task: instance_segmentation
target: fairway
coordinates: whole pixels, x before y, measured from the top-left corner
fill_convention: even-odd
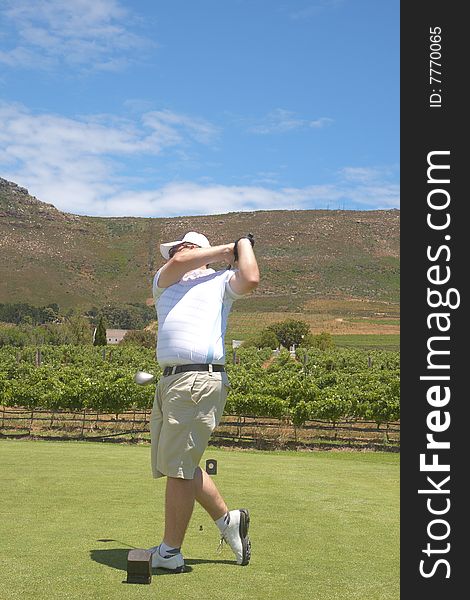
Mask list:
[[[151,585],[125,585],[127,552],[133,547],[150,547],[160,542],[163,526],[163,503],[164,481],[150,478],[149,446],[95,443],[0,440],[1,517],[0,522],[0,598],[5,599],[91,600],[147,598],[209,600],[281,599],[292,600],[399,600],[399,458],[398,454],[353,452],[272,452],[208,449],[204,458],[218,459],[217,483],[230,508],[249,508],[251,515],[252,560],[248,567],[237,566],[228,547],[218,554],[218,530],[204,511],[197,505],[182,549],[190,572],[178,575],[154,573]]]

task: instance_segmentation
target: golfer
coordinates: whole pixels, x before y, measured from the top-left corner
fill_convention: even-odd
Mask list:
[[[195,500],[207,511],[220,530],[221,543],[226,542],[234,553],[238,564],[247,565],[250,559],[251,549],[248,533],[250,513],[245,509],[229,510],[212,479],[199,465],[211,434],[220,421],[225,405],[229,384],[225,368],[224,338],[228,316],[233,301],[254,290],[259,282],[259,270],[253,250],[253,236],[242,237],[234,243],[212,246],[204,235],[190,231],[181,240],[160,244],[161,255],[168,261],[154,276],[153,291],[158,321],[157,359],[164,372],[158,383],[151,418],[151,457],[153,478],[166,476],[165,523],[163,539],[160,545],[152,548],[152,566],[178,572],[184,571],[184,559],[180,549],[193,511]],[[236,264],[237,268],[216,271],[208,265],[221,262],[231,265]]]

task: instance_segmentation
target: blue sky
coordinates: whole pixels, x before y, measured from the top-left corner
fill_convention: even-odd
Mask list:
[[[0,175],[29,189],[30,193],[60,209],[78,214],[109,216],[175,216],[275,209],[386,209],[399,207],[399,0],[174,0],[163,2],[144,0],[2,0],[0,7]]]

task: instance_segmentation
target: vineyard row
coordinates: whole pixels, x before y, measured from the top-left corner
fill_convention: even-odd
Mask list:
[[[298,349],[295,359],[286,350],[274,356],[271,351],[239,348],[234,361],[226,366],[231,384],[225,414],[276,418],[300,426],[311,420],[321,420],[334,424],[346,420],[373,421],[377,426],[398,421],[400,417],[399,353],[395,352],[340,349],[324,350]],[[152,350],[139,347],[114,348],[107,352],[95,347],[59,346],[28,347],[20,349],[7,346],[0,348],[0,405],[48,410],[87,411],[117,414],[132,410],[150,410],[153,402],[154,386],[137,386],[134,381],[134,374],[139,369],[161,375]]]

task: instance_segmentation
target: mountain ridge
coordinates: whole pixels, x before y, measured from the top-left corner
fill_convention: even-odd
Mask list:
[[[249,232],[255,233],[255,247],[262,276],[261,284],[254,295],[237,303],[237,310],[258,311],[307,311],[313,299],[354,299],[398,304],[399,300],[399,210],[354,211],[328,210],[269,210],[198,216],[170,217],[92,217],[63,212],[29,194],[28,190],[0,177],[0,250],[3,259],[0,263],[0,302],[27,302],[37,306],[55,302],[62,307],[88,308],[111,303],[145,302],[149,299],[153,274],[164,262],[158,251],[159,242],[180,239],[187,231],[195,230],[205,234],[213,244],[227,243]]]

